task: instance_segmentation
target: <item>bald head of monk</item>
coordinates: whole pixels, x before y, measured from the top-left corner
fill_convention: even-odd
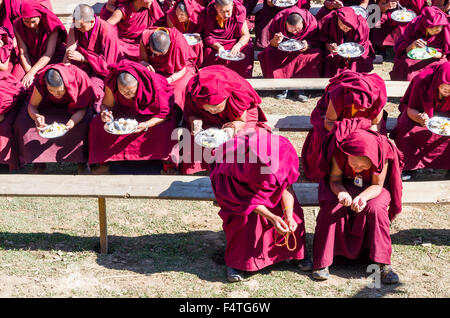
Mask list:
[[[178,20],[181,23],[185,23],[189,21],[189,17],[185,3],[182,1],[180,1],[177,5],[175,12]]]
[[[56,98],[60,99],[64,96],[67,90],[64,84],[64,82],[62,77],[60,73],[56,69],[50,68],[51,69],[47,70],[44,77],[46,84],[48,92]]]
[[[355,173],[360,173],[363,171],[368,170],[372,167],[372,163],[370,159],[366,156],[357,156],[349,155],[348,158],[348,163]]]
[[[169,49],[171,44],[170,37],[168,33],[168,32],[162,30],[158,30],[154,32],[153,32],[151,36],[150,35],[149,45],[150,49],[154,55],[163,55],[167,53]]]
[[[231,18],[233,11],[233,0],[214,0],[214,5],[217,12],[220,17],[224,20]]]
[[[117,81],[118,89],[121,95],[122,95],[127,99],[133,99],[136,95],[137,90],[138,86],[138,81],[133,75],[128,72],[123,72],[118,75]]]
[[[94,9],[90,6],[86,4],[79,4],[75,9],[73,15],[73,21],[76,28],[81,32],[89,32],[94,27],[95,23],[95,14]]]
[[[154,0],[134,0],[133,3],[134,6],[136,10],[143,8],[149,9],[151,6]]]
[[[301,15],[297,13],[292,13],[287,17],[286,24],[286,28],[288,32],[292,34],[296,34],[300,32],[303,28],[303,23],[304,23],[303,19]]]

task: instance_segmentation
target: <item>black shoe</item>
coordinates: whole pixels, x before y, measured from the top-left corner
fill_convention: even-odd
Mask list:
[[[302,90],[297,90],[294,92],[295,96],[296,100],[297,100],[301,102],[303,102],[303,103],[308,101],[308,97],[306,96],[304,91]]]
[[[390,265],[380,264],[379,263],[381,270],[381,280],[383,284],[395,284],[399,283],[399,277],[392,269]]]
[[[405,170],[407,171],[403,171],[401,177],[402,181],[412,181],[416,178],[417,174],[417,171],[415,170]]]
[[[297,266],[301,271],[312,271],[313,267],[313,265],[312,261],[308,258],[301,259],[303,260],[298,261]]]
[[[327,280],[329,277],[329,272],[328,267],[326,267],[321,269],[315,270],[313,270],[312,275],[313,278],[317,280]]]
[[[244,279],[243,273],[240,271],[233,268],[227,266],[226,271],[227,269],[227,280],[230,282],[236,282],[243,281]]]
[[[284,90],[280,92],[274,97],[277,99],[286,99],[288,95],[288,90]]]

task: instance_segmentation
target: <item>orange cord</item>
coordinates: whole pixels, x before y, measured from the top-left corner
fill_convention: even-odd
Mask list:
[[[286,248],[290,251],[294,251],[297,247],[297,242],[296,237],[293,233],[292,236],[294,239],[294,247],[291,248],[289,245],[289,237],[291,234],[291,232],[287,232],[284,237],[284,242],[282,243],[275,243],[275,246],[281,247],[282,246],[286,246]],[[275,236],[274,241],[277,242],[278,240],[278,236],[280,235],[276,230],[275,232]],[[284,222],[286,217],[284,214],[283,217]]]

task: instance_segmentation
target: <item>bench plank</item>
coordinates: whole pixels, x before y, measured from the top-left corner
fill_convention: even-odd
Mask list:
[[[261,78],[253,78],[248,80],[255,90],[282,90],[286,89],[293,90],[299,89],[310,90],[324,90],[329,82],[329,78],[291,78],[287,79],[285,78],[281,79]],[[403,97],[404,94],[409,84],[409,81],[385,81],[387,92],[388,97]]]

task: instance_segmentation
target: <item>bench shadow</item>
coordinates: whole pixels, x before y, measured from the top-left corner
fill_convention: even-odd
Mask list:
[[[402,230],[396,233],[391,235],[392,244],[409,245],[416,245],[424,243],[430,243],[434,245],[441,246],[450,246],[450,229],[408,229],[406,230]]]

